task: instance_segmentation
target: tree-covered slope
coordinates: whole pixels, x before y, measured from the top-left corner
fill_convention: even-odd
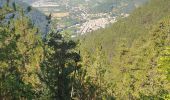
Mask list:
[[[12,6],[9,6],[9,2],[4,6],[0,8],[0,100],[53,100],[129,100],[170,100],[170,27],[169,2],[168,0],[161,0],[163,1],[153,0],[151,2],[135,11],[129,18],[123,19],[118,22],[107,29],[101,30],[88,35],[81,43],[81,48],[78,48],[78,43],[74,41],[70,38],[52,30],[47,35],[45,38],[41,38],[41,33],[39,33],[38,29],[27,15],[32,10],[29,10],[25,15],[25,9],[18,8],[14,2]],[[47,17],[48,27],[51,23],[51,16]]]
[[[87,75],[97,80],[96,84],[99,84],[105,90],[102,95],[106,93],[119,100],[165,100],[169,100],[170,96],[170,84],[169,77],[170,67],[169,62],[170,54],[169,56],[170,38],[170,19],[169,15],[170,11],[169,7],[170,5],[170,0],[151,0],[147,4],[139,8],[132,13],[130,17],[124,19],[120,19],[119,21],[108,28],[93,32],[81,38],[83,38],[81,42],[80,51],[83,59],[83,63],[87,70]]]
[[[159,20],[165,16],[167,16],[170,12],[169,5],[170,7],[170,1],[168,0],[150,0],[148,3],[141,7],[140,7],[137,9],[127,18],[122,19],[117,22],[109,27],[105,29],[98,30],[88,34],[82,37],[82,48],[86,48],[91,49],[95,48],[96,44],[102,44],[103,47],[109,55],[113,55],[114,51],[114,47],[115,49],[119,44],[120,39],[126,39],[128,43],[128,46],[131,46],[131,44],[134,40],[140,36],[145,36],[146,39],[148,36],[148,31],[149,31],[151,26]]]

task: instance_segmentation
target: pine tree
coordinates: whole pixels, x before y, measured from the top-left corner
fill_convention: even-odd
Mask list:
[[[76,53],[75,48],[77,43],[72,40],[66,40],[60,33],[56,32],[50,32],[46,37],[44,43],[45,41],[44,52],[45,57],[44,60],[41,65],[41,72],[39,75],[42,82],[47,86],[47,90],[49,90],[49,94],[51,99],[67,100],[73,98],[75,89],[74,86],[75,77],[77,72],[79,68],[78,62],[80,61],[80,57],[78,53]]]

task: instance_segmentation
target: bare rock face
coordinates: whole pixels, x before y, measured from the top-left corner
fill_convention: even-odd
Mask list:
[[[8,0],[10,1],[9,5],[12,6],[12,4],[14,1],[17,5],[18,6],[22,7],[25,11],[26,16],[28,16],[31,20],[34,25],[40,29],[40,32],[44,33],[42,34],[47,34],[48,30],[46,28],[47,23],[46,16],[45,14],[35,8],[32,7],[31,11],[28,13],[26,11],[27,7],[29,7],[31,3],[32,3],[36,0]],[[5,4],[6,4],[7,1],[5,0],[0,0],[0,7],[1,7]],[[25,2],[26,1],[28,2]]]

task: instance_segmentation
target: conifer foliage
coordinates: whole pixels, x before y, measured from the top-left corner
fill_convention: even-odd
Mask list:
[[[25,14],[28,13],[33,9],[30,7],[24,9],[7,0],[5,5],[0,8],[0,100],[76,100],[112,100],[116,99],[121,100],[170,100],[170,18],[166,11],[169,11],[169,0],[152,0],[148,5],[143,8],[140,8],[127,19],[126,23],[122,20],[113,26],[114,30],[109,30],[109,34],[107,34],[108,27],[105,31],[98,30],[99,33],[104,32],[109,41],[105,40],[105,37],[99,38],[103,35],[94,32],[88,40],[88,36],[81,40],[80,44],[71,38],[66,34],[61,34],[52,30],[51,21],[51,13],[47,18],[48,23],[46,27],[47,34],[41,34],[39,30]],[[150,7],[153,7],[159,3],[163,10],[157,9],[156,10],[152,9],[145,13],[140,21],[137,11],[141,13]],[[148,15],[152,14],[156,14],[160,11],[160,15],[156,16],[155,19],[151,17],[152,21],[148,22]],[[92,47],[88,44],[90,39],[95,41]],[[131,21],[135,26],[131,25],[129,29],[127,28]],[[113,41],[111,38],[110,33],[114,37]],[[104,45],[110,42],[110,45]],[[119,29],[124,29],[123,32]],[[141,25],[136,27],[135,25]]]
[[[44,50],[45,56],[43,61],[41,64],[41,71],[40,75],[39,75],[42,82],[45,83],[49,91],[49,94],[52,99],[63,100],[67,100],[71,99],[74,95],[75,88],[74,83],[76,75],[80,67],[78,63],[80,61],[80,57],[79,54],[73,49],[76,47],[76,43],[74,41],[70,40],[65,40],[62,36],[62,35],[56,32],[51,32],[49,35],[48,39],[45,42]]]
[[[34,74],[38,71],[38,65],[42,57],[42,53],[41,42],[39,36],[35,35],[36,31],[36,28],[31,24],[29,19],[25,16],[23,12],[19,12],[21,11],[19,10],[24,11],[20,8],[16,8],[15,3],[13,3],[13,7],[9,7],[8,3],[10,2],[8,1],[6,6],[5,6],[1,9],[0,10],[0,18],[1,16],[0,25],[0,76],[0,98],[3,99],[32,99],[37,97],[39,91],[37,89],[39,83],[38,80],[38,76]]]

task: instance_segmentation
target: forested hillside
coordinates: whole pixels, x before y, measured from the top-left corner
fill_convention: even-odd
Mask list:
[[[98,31],[95,31],[84,36],[83,46],[90,48],[95,48],[95,45],[98,44],[102,44],[103,47],[109,55],[114,55],[113,53],[115,46],[120,46],[115,43],[119,43],[121,37],[127,40],[128,46],[129,47],[130,47],[133,41],[141,36],[145,36],[147,39],[149,34],[148,34],[151,29],[152,26],[160,20],[165,17],[169,15],[170,11],[169,7],[170,5],[170,1],[168,0],[150,0],[148,3],[141,7],[140,7],[133,12],[131,14],[129,17],[122,19],[121,19],[116,23],[109,27],[105,29],[102,29]]]
[[[137,9],[128,17],[120,20],[108,28],[96,31],[79,38],[80,40],[74,40],[65,33],[61,34],[54,31],[51,27],[45,36],[43,34],[37,26],[32,21],[32,17],[28,16],[32,10],[29,6],[24,8],[14,2],[10,3],[10,0],[7,0],[0,8],[0,100],[77,100],[170,100],[170,8],[169,10],[170,0],[152,0],[142,7]],[[51,24],[51,14],[45,18],[46,23],[45,28],[50,28]]]
[[[85,62],[84,63],[88,66],[87,68],[90,76],[95,72],[89,72],[93,70],[98,71],[104,69],[103,75],[102,79],[105,79],[103,86],[108,86],[113,90],[108,90],[118,99],[122,99],[126,98],[131,100],[132,99],[155,99],[162,98],[163,95],[167,93],[168,94],[170,89],[169,86],[169,81],[165,79],[169,72],[170,65],[168,65],[169,61],[169,54],[170,38],[169,29],[170,19],[169,15],[170,11],[169,7],[170,5],[170,0],[150,0],[147,4],[137,9],[128,17],[120,20],[111,26],[105,29],[98,30],[81,37],[81,43],[80,48],[81,54]],[[161,59],[166,59],[164,68],[159,66],[162,66]],[[94,77],[99,76],[98,74]]]

